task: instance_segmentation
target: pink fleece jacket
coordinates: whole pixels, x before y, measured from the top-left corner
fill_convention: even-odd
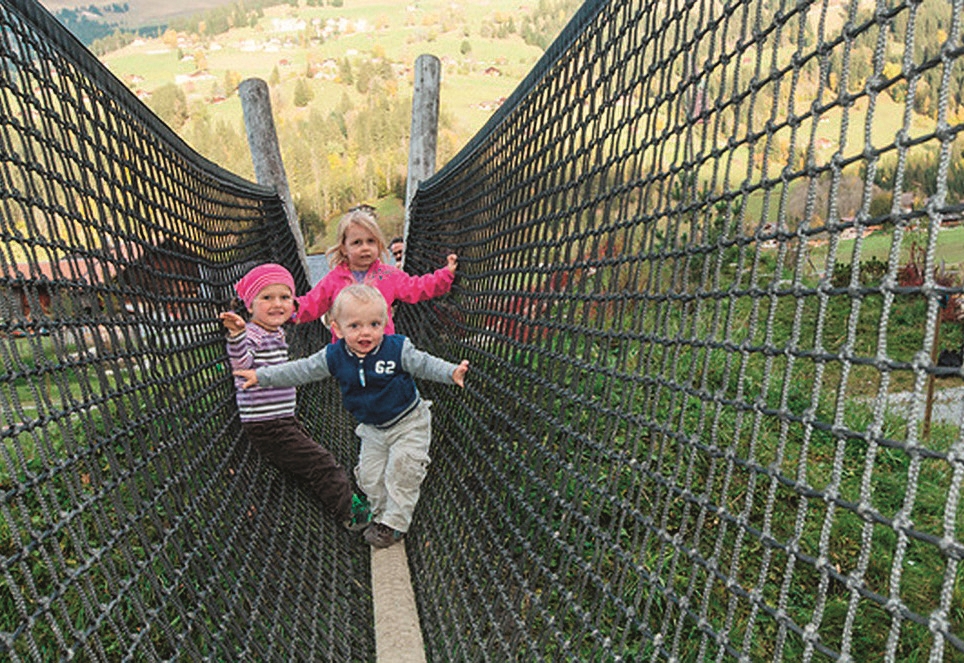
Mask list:
[[[432,273],[419,276],[412,276],[393,266],[386,265],[377,260],[364,276],[363,283],[374,286],[382,293],[389,307],[389,315],[385,333],[391,334],[395,333],[391,312],[392,305],[397,300],[409,303],[421,302],[447,293],[451,288],[455,275],[446,267],[441,268]],[[298,308],[294,319],[299,323],[308,322],[318,319],[328,311],[334,299],[343,288],[357,282],[347,264],[343,263],[332,269],[306,294],[297,298]]]

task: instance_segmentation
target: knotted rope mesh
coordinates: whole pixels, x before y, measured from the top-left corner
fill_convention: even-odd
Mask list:
[[[223,330],[217,315],[229,305],[233,284],[254,262],[281,261],[291,268],[303,293],[307,283],[280,199],[271,191],[242,180],[205,161],[185,145],[34,2],[0,3],[0,228],[4,240],[0,261],[0,440],[0,659],[17,661],[84,660],[372,660],[374,643],[367,547],[321,511],[316,499],[261,460],[241,435],[232,380],[226,368]],[[351,433],[338,415],[305,422],[347,465],[354,461]],[[317,390],[302,391],[301,408],[338,414],[338,401]],[[294,355],[324,342],[320,327],[292,329]]]
[[[405,269],[426,273],[454,249],[460,256],[459,276],[449,297],[415,307],[399,304],[397,327],[435,355],[473,362],[466,390],[423,384],[436,416],[431,466],[407,546],[429,660],[964,660],[961,484],[964,472],[960,406],[938,419],[931,396],[960,385],[960,367],[939,362],[939,350],[962,344],[955,309],[961,285],[945,265],[941,235],[961,217],[961,0],[903,3],[603,2],[589,1],[490,124],[415,197]],[[304,287],[278,199],[199,160],[30,3],[6,2],[3,6],[3,309],[2,646],[16,660],[154,658],[362,659],[372,657],[366,551],[340,533],[304,492],[264,465],[240,437],[216,314],[249,260],[272,259],[291,265]],[[353,442],[330,385],[300,391],[302,416],[312,430],[350,464]],[[297,328],[295,355],[315,348],[319,334]]]
[[[962,218],[962,2],[614,2],[587,2],[537,67],[467,148],[420,188],[413,207],[408,265],[419,273],[456,250],[461,260],[453,297],[418,311],[402,311],[398,324],[438,354],[473,362],[465,395],[436,394],[435,412],[443,430],[408,547],[427,645],[435,660],[744,660],[964,661],[964,507],[960,396],[945,413],[935,406],[944,390],[960,386],[960,364],[939,365],[940,350],[960,348],[958,257],[941,240]]]

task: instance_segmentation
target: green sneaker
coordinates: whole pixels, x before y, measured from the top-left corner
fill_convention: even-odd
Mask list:
[[[344,523],[345,527],[351,531],[363,531],[367,526],[371,519],[370,506],[364,494],[352,494],[351,511],[351,518]]]

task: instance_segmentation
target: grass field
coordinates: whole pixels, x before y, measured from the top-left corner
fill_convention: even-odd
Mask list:
[[[366,63],[390,62],[396,75],[386,88],[392,102],[404,107],[411,103],[414,62],[423,54],[432,54],[441,60],[440,133],[437,163],[438,169],[475,135],[542,57],[542,49],[525,43],[517,31],[496,38],[494,26],[511,18],[517,27],[536,5],[501,0],[455,6],[440,0],[427,0],[414,5],[373,0],[350,0],[341,8],[280,5],[266,9],[257,26],[236,28],[214,37],[199,37],[183,34],[136,41],[101,58],[106,67],[150,106],[152,94],[160,87],[176,83],[186,97],[191,119],[175,131],[204,156],[248,179],[255,179],[250,161],[242,158],[225,162],[219,145],[201,145],[208,131],[194,131],[202,123],[210,128],[225,125],[244,140],[243,110],[234,85],[252,77],[271,83],[272,109],[280,134],[313,116],[326,117],[346,102],[356,107],[369,102],[368,97],[349,82],[323,77],[305,78],[310,64],[351,62],[356,69]],[[315,189],[292,179],[292,194],[320,208]],[[322,40],[305,38],[330,21],[341,21],[339,32]],[[313,97],[305,107],[295,106],[296,86],[307,84]],[[309,250],[316,253],[330,246],[330,238],[321,234],[311,237]],[[382,219],[386,234],[403,227],[404,214]]]
[[[204,54],[211,79],[183,86],[190,103],[206,105],[209,118],[236,124],[242,122],[242,111],[235,95],[225,103],[209,104],[214,83],[224,81],[227,72],[236,72],[242,78],[269,79],[277,66],[281,79],[275,114],[296,113],[289,105],[295,80],[304,76],[309,61],[340,60],[360,54],[381,53],[390,61],[410,68],[421,54],[429,53],[444,61],[439,111],[454,119],[465,142],[490,118],[492,110],[483,110],[483,104],[495,109],[497,100],[510,94],[543,54],[539,48],[525,44],[518,34],[501,39],[480,36],[482,25],[497,14],[512,15],[518,22],[529,7],[505,0],[463,5],[455,18],[446,18],[450,5],[440,0],[421,1],[415,14],[403,3],[389,3],[382,0],[353,0],[341,8],[303,6],[296,10],[286,5],[269,8],[256,28],[238,28],[198,43],[183,42],[175,48],[159,39],[142,40],[101,58],[111,71],[132,88],[149,93],[158,87],[196,72],[194,59],[178,59],[178,55]],[[319,44],[302,45],[299,33],[290,29],[294,19],[311,26],[313,20],[346,19],[365,30],[344,33]],[[330,110],[341,98],[346,86],[335,82],[315,79],[310,82],[315,96],[309,107]],[[401,98],[411,95],[411,73],[396,92]],[[465,41],[472,47],[468,54],[461,53]],[[498,68],[498,75],[486,74],[485,69]],[[376,29],[375,24],[391,27]]]
[[[949,271],[953,271],[964,275],[964,226],[955,226],[941,229],[936,239],[936,267],[943,267]],[[875,258],[887,264],[893,242],[892,233],[888,231],[878,231],[870,234],[861,240],[860,253],[860,261],[864,262]],[[909,256],[911,242],[916,242],[923,247],[929,239],[924,232],[917,232],[902,243],[899,264],[905,264]],[[840,240],[837,252],[837,261],[848,262],[852,260],[856,239]],[[823,267],[827,257],[827,245],[812,247],[811,258],[817,267]]]

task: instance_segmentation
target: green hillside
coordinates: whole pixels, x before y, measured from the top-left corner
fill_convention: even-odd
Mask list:
[[[509,94],[543,53],[541,49],[525,44],[517,33],[501,38],[479,36],[482,25],[499,12],[498,5],[519,9],[519,4],[504,0],[478,5],[467,5],[464,13],[450,19],[439,12],[448,4],[440,0],[420,1],[417,11],[408,11],[404,5],[380,0],[350,0],[350,5],[342,8],[292,8],[286,5],[266,9],[255,28],[236,28],[210,39],[182,33],[158,39],[142,39],[101,58],[114,73],[138,91],[149,94],[159,86],[202,71],[209,75],[187,85],[180,79],[189,103],[209,103],[213,95],[233,92],[222,88],[227,73],[236,72],[243,78],[256,77],[268,80],[277,67],[280,77],[279,104],[291,103],[295,81],[306,77],[308,64],[321,65],[326,59],[361,61],[368,57],[382,59],[397,65],[399,94],[410,94],[410,68],[418,56],[428,52],[445,60],[442,110],[458,118],[468,131],[475,131],[491,114],[479,107]],[[330,111],[350,85],[316,76],[310,82],[315,98],[305,109],[318,108]],[[313,38],[311,21],[343,20],[350,23],[324,40]],[[239,118],[237,108],[212,106],[211,118]],[[484,72],[493,66],[502,74],[495,77]],[[464,41],[472,50],[464,56],[460,51]]]
[[[253,76],[269,82],[282,153],[306,240],[315,251],[327,247],[333,219],[353,203],[368,202],[380,206],[387,235],[400,232],[408,153],[413,64],[420,54],[431,53],[442,60],[441,117],[437,164],[440,168],[477,132],[528,73],[579,6],[579,0],[489,0],[464,4],[435,0],[420,0],[406,4],[382,0],[294,0],[266,7],[276,0],[245,0],[208,9],[211,0],[198,4],[199,13],[184,17],[184,0],[164,4],[168,15],[151,15],[154,36],[135,39],[131,32],[91,43],[107,66],[195,149],[226,169],[254,178],[236,86]],[[906,84],[893,85],[875,99],[876,113],[870,113],[864,91],[877,45],[872,30],[854,37],[846,77],[839,49],[830,52],[822,68],[801,67],[792,104],[800,126],[779,123],[768,140],[768,156],[745,140],[728,147],[728,138],[758,131],[765,116],[787,114],[772,94],[756,94],[752,116],[735,113],[732,103],[719,106],[711,139],[717,148],[727,150],[731,173],[742,173],[749,183],[773,177],[781,163],[800,170],[810,158],[815,169],[838,157],[850,165],[843,169],[835,213],[841,218],[853,217],[864,201],[860,155],[866,150],[886,148],[905,127]],[[758,188],[746,198],[745,225],[748,231],[779,216],[782,203],[791,230],[806,217],[812,226],[827,222],[831,181],[825,173],[811,186],[798,178],[787,191]],[[918,208],[934,193],[940,146],[929,140],[912,145],[906,152],[902,189]],[[924,61],[946,38],[952,12],[943,0],[923,0],[916,19],[925,38],[914,41],[914,61]],[[939,70],[930,67],[921,73],[907,130],[915,138],[934,131]],[[897,159],[893,149],[883,149],[874,177],[869,214],[882,220],[890,210]],[[951,144],[948,199],[953,203],[964,198],[964,136]],[[890,77],[901,71],[906,26],[902,17],[890,35],[883,72]],[[799,50],[795,31],[783,31],[773,50],[774,63],[791,63]],[[730,94],[719,66],[705,76],[705,94],[712,100]],[[823,101],[844,93],[855,94],[854,104],[830,104],[815,119],[804,111],[820,97]],[[823,29],[831,36],[843,29],[848,15],[834,2]],[[133,0],[111,16],[146,17],[149,0]],[[673,105],[654,104],[653,123],[660,132],[672,121]],[[690,175],[701,188],[713,181],[714,160],[707,160]],[[673,132],[664,137],[665,150],[646,153],[646,167],[663,167],[652,160],[677,149]],[[962,92],[949,99],[948,114],[954,119],[963,112]],[[857,2],[861,20],[869,20],[875,6],[868,0]],[[817,12],[804,24],[806,40],[816,38]],[[743,58],[739,80],[754,78],[753,61]],[[950,91],[964,89],[964,71],[955,71]],[[715,43],[711,39],[694,58],[708,61]],[[812,149],[789,135],[795,131],[813,139]]]
[[[414,62],[422,54],[433,54],[442,61],[438,168],[451,158],[483,125],[543,55],[541,44],[550,44],[580,3],[576,0],[541,1],[491,0],[456,5],[446,0],[420,0],[409,4],[377,0],[303,0],[269,7],[237,3],[203,11],[187,19],[174,16],[151,37],[124,36],[125,45],[100,55],[106,66],[194,148],[220,166],[254,179],[236,85],[245,78],[261,78],[269,83],[283,157],[307,241],[317,251],[327,245],[333,218],[352,203],[380,201],[386,233],[400,232],[403,221],[402,206],[396,202],[404,195]],[[145,10],[134,1],[122,16],[144,15]],[[106,39],[90,47],[98,53],[114,43]],[[54,12],[66,3],[52,0],[47,6]],[[172,3],[171,14],[182,13],[184,8]]]

